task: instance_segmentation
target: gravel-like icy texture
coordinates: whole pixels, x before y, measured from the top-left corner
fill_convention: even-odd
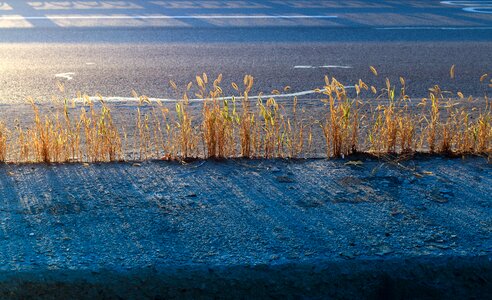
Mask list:
[[[257,160],[197,161],[190,163],[158,162],[101,164],[0,165],[0,296],[18,298],[30,297],[137,298],[264,296],[355,297],[441,297],[480,296],[492,290],[492,165],[482,158],[452,159],[422,157],[398,163],[362,157],[350,160]]]

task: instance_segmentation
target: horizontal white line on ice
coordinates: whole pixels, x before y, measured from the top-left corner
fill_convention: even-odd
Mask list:
[[[294,66],[294,69],[308,69],[325,68],[335,68],[348,69],[352,68],[351,66],[333,65],[314,66],[309,65],[298,65]]]
[[[424,27],[412,26],[409,26],[405,27],[381,27],[375,28],[378,30],[492,30],[492,27]]]
[[[331,15],[175,15],[177,16],[169,15],[65,15],[37,16],[31,16],[11,15],[13,16],[4,15],[0,17],[0,21],[11,20],[74,20],[81,19],[85,20],[118,19],[325,19],[336,18],[339,16]]]
[[[279,94],[277,95],[273,94],[257,96],[249,96],[248,99],[257,99],[261,98],[263,99],[267,99],[272,97],[276,99],[279,98],[284,98],[300,96],[308,95],[317,93],[313,90],[307,90],[309,91],[304,91],[292,93]],[[139,102],[140,100],[139,98],[131,97],[102,97],[92,96],[87,98],[92,101],[97,101],[101,100],[105,102]],[[183,99],[161,98],[146,98],[152,102],[177,102]],[[229,96],[227,97],[219,97],[215,99],[220,100],[233,100],[231,99],[241,100],[245,98],[240,96],[235,97]],[[193,98],[188,100],[191,102],[200,102],[204,100],[200,98]],[[354,88],[354,86],[345,86],[346,89],[350,89]],[[76,101],[84,101],[84,99],[73,99]],[[321,89],[320,92],[326,91],[325,89]]]

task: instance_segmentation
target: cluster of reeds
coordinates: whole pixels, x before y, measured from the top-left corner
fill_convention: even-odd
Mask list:
[[[9,148],[6,144],[3,149],[9,149],[12,154],[2,152],[3,161],[10,157],[12,161],[23,162],[55,162],[86,161],[90,162],[103,161],[114,161],[122,159],[122,147],[120,134],[113,122],[110,110],[104,103],[96,110],[92,101],[88,101],[80,109],[79,115],[75,117],[70,116],[68,100],[64,102],[63,109],[41,114],[37,105],[30,99],[34,116],[33,125],[25,128],[18,124],[13,135],[3,124],[0,128],[0,143],[7,144],[7,136],[11,136]]]
[[[319,106],[304,107],[295,96],[288,101],[278,101],[275,96],[280,91],[274,91],[273,96],[250,96],[254,81],[252,75],[245,76],[242,84],[231,83],[235,96],[223,95],[221,74],[213,81],[203,74],[196,77],[196,83],[190,82],[182,93],[174,82],[170,82],[180,99],[171,104],[151,101],[145,96],[134,95],[139,101],[134,109],[135,121],[126,116],[118,123],[110,104],[80,95],[75,99],[66,100],[59,109],[44,112],[30,99],[33,115],[32,123],[24,124],[16,123],[12,130],[0,121],[0,161],[29,162],[89,162],[156,159],[219,158],[245,157],[250,158],[342,157],[358,152],[372,153],[376,155],[421,152],[444,154],[477,154],[492,155],[492,108],[486,93],[480,100],[465,96],[459,92],[453,96],[436,86],[430,89],[428,97],[416,101],[406,94],[406,81],[401,77],[397,87],[386,78],[386,86],[380,90],[360,80],[354,86],[355,91],[349,90],[334,78],[325,77],[325,85],[315,90],[321,102]],[[485,74],[480,80],[485,86],[491,87]],[[194,86],[196,99],[188,98]],[[377,70],[371,67],[372,72],[377,76]],[[291,88],[285,86],[284,93]]]

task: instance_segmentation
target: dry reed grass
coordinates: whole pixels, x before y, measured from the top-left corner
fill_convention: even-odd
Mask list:
[[[147,97],[134,94],[139,100],[136,110],[136,120],[130,130],[116,124],[109,105],[102,100],[94,102],[86,96],[78,96],[83,100],[81,105],[66,99],[59,109],[42,113],[31,98],[34,120],[28,127],[17,124],[11,129],[4,123],[0,122],[0,161],[25,162],[91,162],[156,159],[219,158],[243,157],[248,158],[293,158],[323,154],[327,157],[344,157],[357,152],[371,153],[375,155],[404,154],[419,152],[460,155],[471,154],[492,156],[492,107],[485,92],[483,108],[471,105],[474,99],[459,92],[454,96],[444,93],[437,85],[429,90],[429,96],[414,103],[406,93],[406,81],[401,77],[397,87],[387,79],[385,87],[379,90],[360,80],[355,86],[355,97],[350,98],[345,86],[333,78],[325,77],[324,89],[317,89],[322,102],[323,118],[315,119],[294,97],[288,105],[282,104],[273,97],[259,97],[253,101],[250,96],[255,79],[249,75],[245,76],[242,84],[231,83],[237,96],[226,99],[221,86],[222,74],[212,81],[204,73],[188,84],[181,95],[175,82],[169,82],[181,100],[176,102],[173,109],[160,102],[151,102]],[[195,96],[202,99],[199,109],[190,107],[189,94],[196,85]],[[488,77],[485,73],[479,80],[486,86],[490,86]],[[192,109],[200,110],[200,114],[191,114]],[[450,76],[454,78],[454,65],[450,71]],[[374,75],[379,76],[374,67],[370,67]]]

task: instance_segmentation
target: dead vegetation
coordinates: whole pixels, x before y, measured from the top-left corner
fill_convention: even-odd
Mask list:
[[[473,106],[474,97],[465,97],[460,91],[453,95],[435,86],[429,89],[429,96],[417,101],[406,94],[406,83],[402,77],[396,86],[387,78],[385,88],[379,89],[360,80],[355,86],[355,96],[350,97],[346,87],[334,78],[325,77],[324,87],[316,89],[322,102],[323,118],[317,118],[294,97],[287,106],[276,100],[275,95],[280,91],[273,91],[274,96],[250,96],[255,79],[247,74],[241,84],[231,83],[236,95],[227,98],[221,87],[222,74],[213,81],[203,74],[188,84],[182,94],[174,82],[169,83],[181,99],[169,106],[165,103],[150,101],[146,96],[133,95],[140,100],[136,108],[136,119],[131,126],[117,126],[110,107],[102,98],[98,102],[89,97],[80,95],[75,99],[65,99],[60,108],[49,112],[41,112],[32,99],[33,119],[30,125],[22,126],[17,123],[10,126],[0,121],[0,161],[20,162],[93,162],[126,160],[208,158],[291,158],[313,156],[323,153],[327,157],[344,157],[360,151],[379,155],[423,152],[461,155],[470,154],[492,156],[492,120],[491,107],[486,91],[483,97],[482,107]],[[194,90],[199,100],[199,108],[191,108],[189,95]],[[485,88],[491,87],[492,82],[485,73],[480,79]],[[192,109],[201,111],[198,115],[190,113]],[[371,66],[371,71],[378,77],[377,70]],[[454,66],[449,73],[454,78]]]

